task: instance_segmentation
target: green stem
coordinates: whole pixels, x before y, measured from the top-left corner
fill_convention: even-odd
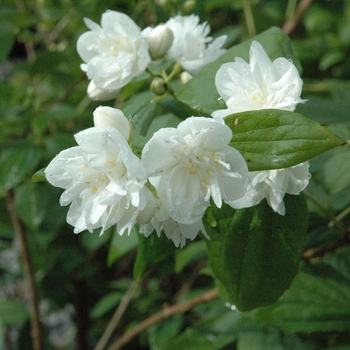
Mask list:
[[[252,37],[256,35],[256,32],[254,20],[252,9],[251,1],[249,0],[243,0],[243,9],[247,27],[248,34],[251,38]]]
[[[297,3],[297,0],[289,0],[288,3],[285,15],[286,20],[289,20],[293,18],[295,11]]]

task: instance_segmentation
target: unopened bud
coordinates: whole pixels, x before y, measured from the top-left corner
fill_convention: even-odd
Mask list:
[[[129,140],[130,134],[130,125],[128,119],[126,118],[121,110],[106,106],[97,107],[93,113],[94,119],[94,123],[96,127],[113,127],[119,131],[125,138],[127,140]]]
[[[147,39],[148,40],[149,50],[150,54],[153,59],[158,59],[164,57],[170,48],[172,44],[174,39],[174,35],[171,29],[164,25],[159,25],[153,29],[152,29]]]
[[[178,12],[177,7],[177,0],[159,0],[159,4],[168,12],[173,15],[174,15]]]
[[[196,6],[196,1],[194,0],[188,0],[184,2],[182,6],[181,11],[182,16],[186,16],[192,14]]]
[[[109,100],[114,99],[116,98],[119,92],[119,90],[103,90],[98,88],[95,84],[93,80],[91,80],[88,86],[87,91],[88,95],[91,100],[98,101],[105,101]]]
[[[180,81],[182,85],[186,84],[187,82],[193,78],[193,76],[189,73],[186,71],[185,71],[180,74]]]
[[[167,86],[164,80],[160,77],[155,77],[152,81],[151,85],[150,86],[151,91],[155,93],[157,95],[163,95],[167,90]]]

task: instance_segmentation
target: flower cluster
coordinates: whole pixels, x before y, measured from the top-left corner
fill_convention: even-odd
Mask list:
[[[295,66],[285,58],[279,58],[272,62],[260,44],[254,41],[250,48],[250,63],[238,58],[234,62],[223,64],[216,74],[215,82],[218,92],[227,105],[227,109],[214,111],[211,117],[190,117],[181,122],[177,127],[162,128],[153,134],[145,145],[140,156],[136,155],[131,147],[132,133],[129,122],[121,110],[110,107],[98,107],[94,113],[94,126],[75,135],[77,146],[64,150],[54,158],[44,172],[50,184],[65,189],[60,199],[61,206],[71,204],[66,221],[75,227],[74,232],[102,228],[101,234],[115,224],[119,235],[129,231],[137,222],[140,226],[140,232],[147,236],[155,231],[159,234],[163,230],[176,246],[184,246],[186,239],[194,239],[200,231],[209,239],[203,223],[203,215],[211,204],[221,209],[223,202],[234,208],[244,208],[253,206],[266,199],[271,208],[281,215],[285,214],[283,199],[285,194],[299,194],[307,185],[310,178],[307,161],[289,168],[250,172],[242,155],[231,146],[232,130],[225,124],[224,117],[242,111],[274,108],[292,111],[301,100],[302,81]],[[141,31],[127,15],[108,10],[102,17],[101,26],[89,20],[85,21],[90,30],[80,37],[77,44],[78,52],[84,61],[81,68],[86,72],[90,82],[88,93],[92,99],[102,100],[115,97],[119,90],[137,76],[144,72],[152,59],[163,59],[179,62],[187,74],[196,75],[201,68],[221,55],[226,37],[222,36],[213,41],[208,35],[210,30],[207,23],[199,24],[199,17],[192,15],[188,17],[176,16],[158,27]]]
[[[214,111],[211,115],[215,118],[224,118],[229,115],[243,111],[265,109],[279,109],[293,111],[298,103],[304,102],[300,97],[303,83],[296,68],[292,62],[283,57],[278,58],[272,62],[259,42],[253,41],[249,51],[250,60],[249,64],[237,56],[234,62],[223,64],[218,71],[215,78],[216,88],[221,97],[226,103],[227,109]],[[308,161],[289,168],[278,169],[249,173],[250,181],[246,194],[238,200],[231,202],[230,205],[235,208],[244,208],[254,206],[265,198],[270,206],[279,214],[284,215],[285,211],[283,200],[285,194],[299,194],[308,184],[310,175],[308,170],[309,166]]]
[[[226,36],[222,36],[210,43],[213,39],[209,35],[210,29],[207,23],[199,24],[199,17],[194,15],[184,17],[179,15],[171,19],[165,24],[152,29],[148,27],[142,31],[131,18],[122,13],[114,11],[107,11],[102,15],[101,26],[86,18],[85,23],[90,30],[79,37],[77,44],[78,53],[85,63],[81,65],[81,69],[85,72],[90,80],[88,88],[88,94],[92,100],[106,100],[115,98],[122,87],[128,84],[132,79],[143,73],[150,64],[152,59],[157,60],[165,55],[167,60],[176,61],[180,63],[184,69],[192,75],[197,74],[202,67],[211,62],[225,52],[222,46],[226,40]]]

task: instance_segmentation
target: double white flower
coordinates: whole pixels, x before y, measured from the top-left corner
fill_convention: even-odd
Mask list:
[[[174,34],[174,39],[172,45],[169,50],[167,56],[168,59],[178,61],[186,71],[193,75],[195,75],[207,64],[214,61],[226,51],[222,47],[226,40],[226,36],[221,36],[212,41],[212,38],[208,36],[210,32],[210,28],[207,23],[199,24],[199,17],[193,14],[186,17],[178,15],[168,20],[165,24]]]
[[[164,229],[168,237],[172,239],[176,245],[183,245],[185,238],[194,239],[200,230],[205,234],[202,219],[204,213],[210,204],[211,198],[219,209],[222,205],[222,201],[229,202],[242,197],[246,190],[248,179],[248,170],[245,160],[239,152],[228,145],[232,137],[232,131],[223,121],[202,117],[191,117],[180,123],[177,128],[164,128],[155,133],[145,146],[142,153],[142,161],[145,166],[152,185],[156,188],[159,201],[159,207],[153,222],[154,229]],[[146,234],[150,232],[149,227],[141,229]]]
[[[128,143],[130,131],[129,123],[121,111],[108,107],[98,107],[94,113],[94,119],[95,127],[84,130],[75,135],[78,146],[67,149],[58,154],[46,168],[45,173],[47,180],[53,185],[65,189],[60,198],[60,205],[66,205],[71,204],[67,217],[67,222],[75,227],[74,232],[77,233],[86,230],[91,231],[96,228],[102,227],[101,234],[110,227],[116,224],[117,230],[121,235],[126,229],[130,234],[130,230],[135,223],[138,217],[142,217],[142,222],[149,221],[155,212],[155,201],[149,201],[146,209],[146,200],[150,195],[149,191],[145,185],[147,178],[147,173],[139,158],[132,151]]]
[[[302,81],[296,68],[291,61],[281,57],[272,62],[259,42],[253,41],[249,50],[250,63],[245,62],[242,58],[236,58],[234,62],[223,64],[216,74],[215,82],[218,92],[225,102],[228,108],[224,110],[219,110],[212,113],[213,118],[223,118],[231,114],[249,110],[270,109],[279,109],[293,111],[298,103],[304,102],[300,97],[302,89]],[[228,203],[235,208],[242,208],[254,206],[265,198],[270,206],[279,214],[284,215],[286,210],[283,201],[285,193],[297,195],[307,186],[310,176],[308,169],[309,163],[305,162],[289,168],[253,172],[249,172],[250,182],[246,193],[242,198]]]
[[[77,44],[77,51],[85,63],[81,65],[81,69],[86,72],[89,79],[91,79],[95,87],[100,90],[106,91],[106,96],[116,94],[119,89],[129,83],[133,77],[137,76],[144,72],[151,60],[148,50],[147,40],[142,33],[140,29],[130,17],[122,13],[114,11],[107,11],[102,15],[101,26],[86,18],[85,22],[90,31],[83,33],[79,38]]]

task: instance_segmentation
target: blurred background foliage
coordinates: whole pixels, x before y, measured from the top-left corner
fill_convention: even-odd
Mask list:
[[[0,333],[0,349],[32,349],[28,284],[25,278],[24,253],[18,231],[24,232],[27,239],[27,252],[32,260],[43,333],[43,349],[94,349],[109,323],[116,326],[111,341],[160,310],[203,294],[215,287],[207,261],[205,243],[199,239],[181,249],[175,249],[170,241],[151,236],[151,250],[137,250],[139,240],[138,233],[121,237],[111,229],[99,238],[99,232],[75,234],[65,220],[67,209],[59,206],[58,199],[61,191],[45,183],[32,182],[32,175],[47,165],[58,152],[75,144],[73,134],[92,125],[92,111],[102,103],[90,101],[86,94],[88,81],[80,68],[81,60],[76,51],[77,38],[85,31],[84,16],[100,24],[101,14],[109,9],[127,13],[142,28],[155,25],[180,12],[184,14],[195,13],[210,24],[213,36],[228,34],[226,46],[230,47],[273,26],[281,27],[290,35],[294,52],[302,64],[304,84],[303,97],[308,102],[298,107],[297,112],[321,123],[340,136],[350,140],[350,0],[199,0],[195,1],[153,0],[1,0],[0,11]],[[345,148],[333,150],[311,160],[312,179],[306,191],[310,213],[310,224],[299,273],[288,292],[274,305],[242,314],[219,298],[212,298],[151,326],[128,342],[124,349],[189,349],[193,350],[236,349],[240,350],[277,349],[318,349],[341,350],[350,349],[350,248],[349,244],[350,182],[350,151]],[[149,78],[142,76],[122,90],[118,101],[105,103],[123,109],[127,115],[141,114],[149,128],[141,131],[146,137],[161,126],[173,126],[190,113],[171,97],[153,105],[148,102],[156,96],[148,91]],[[123,314],[119,322],[115,321],[115,309]],[[128,306],[123,313],[120,305]],[[127,103],[131,95],[134,103]]]

